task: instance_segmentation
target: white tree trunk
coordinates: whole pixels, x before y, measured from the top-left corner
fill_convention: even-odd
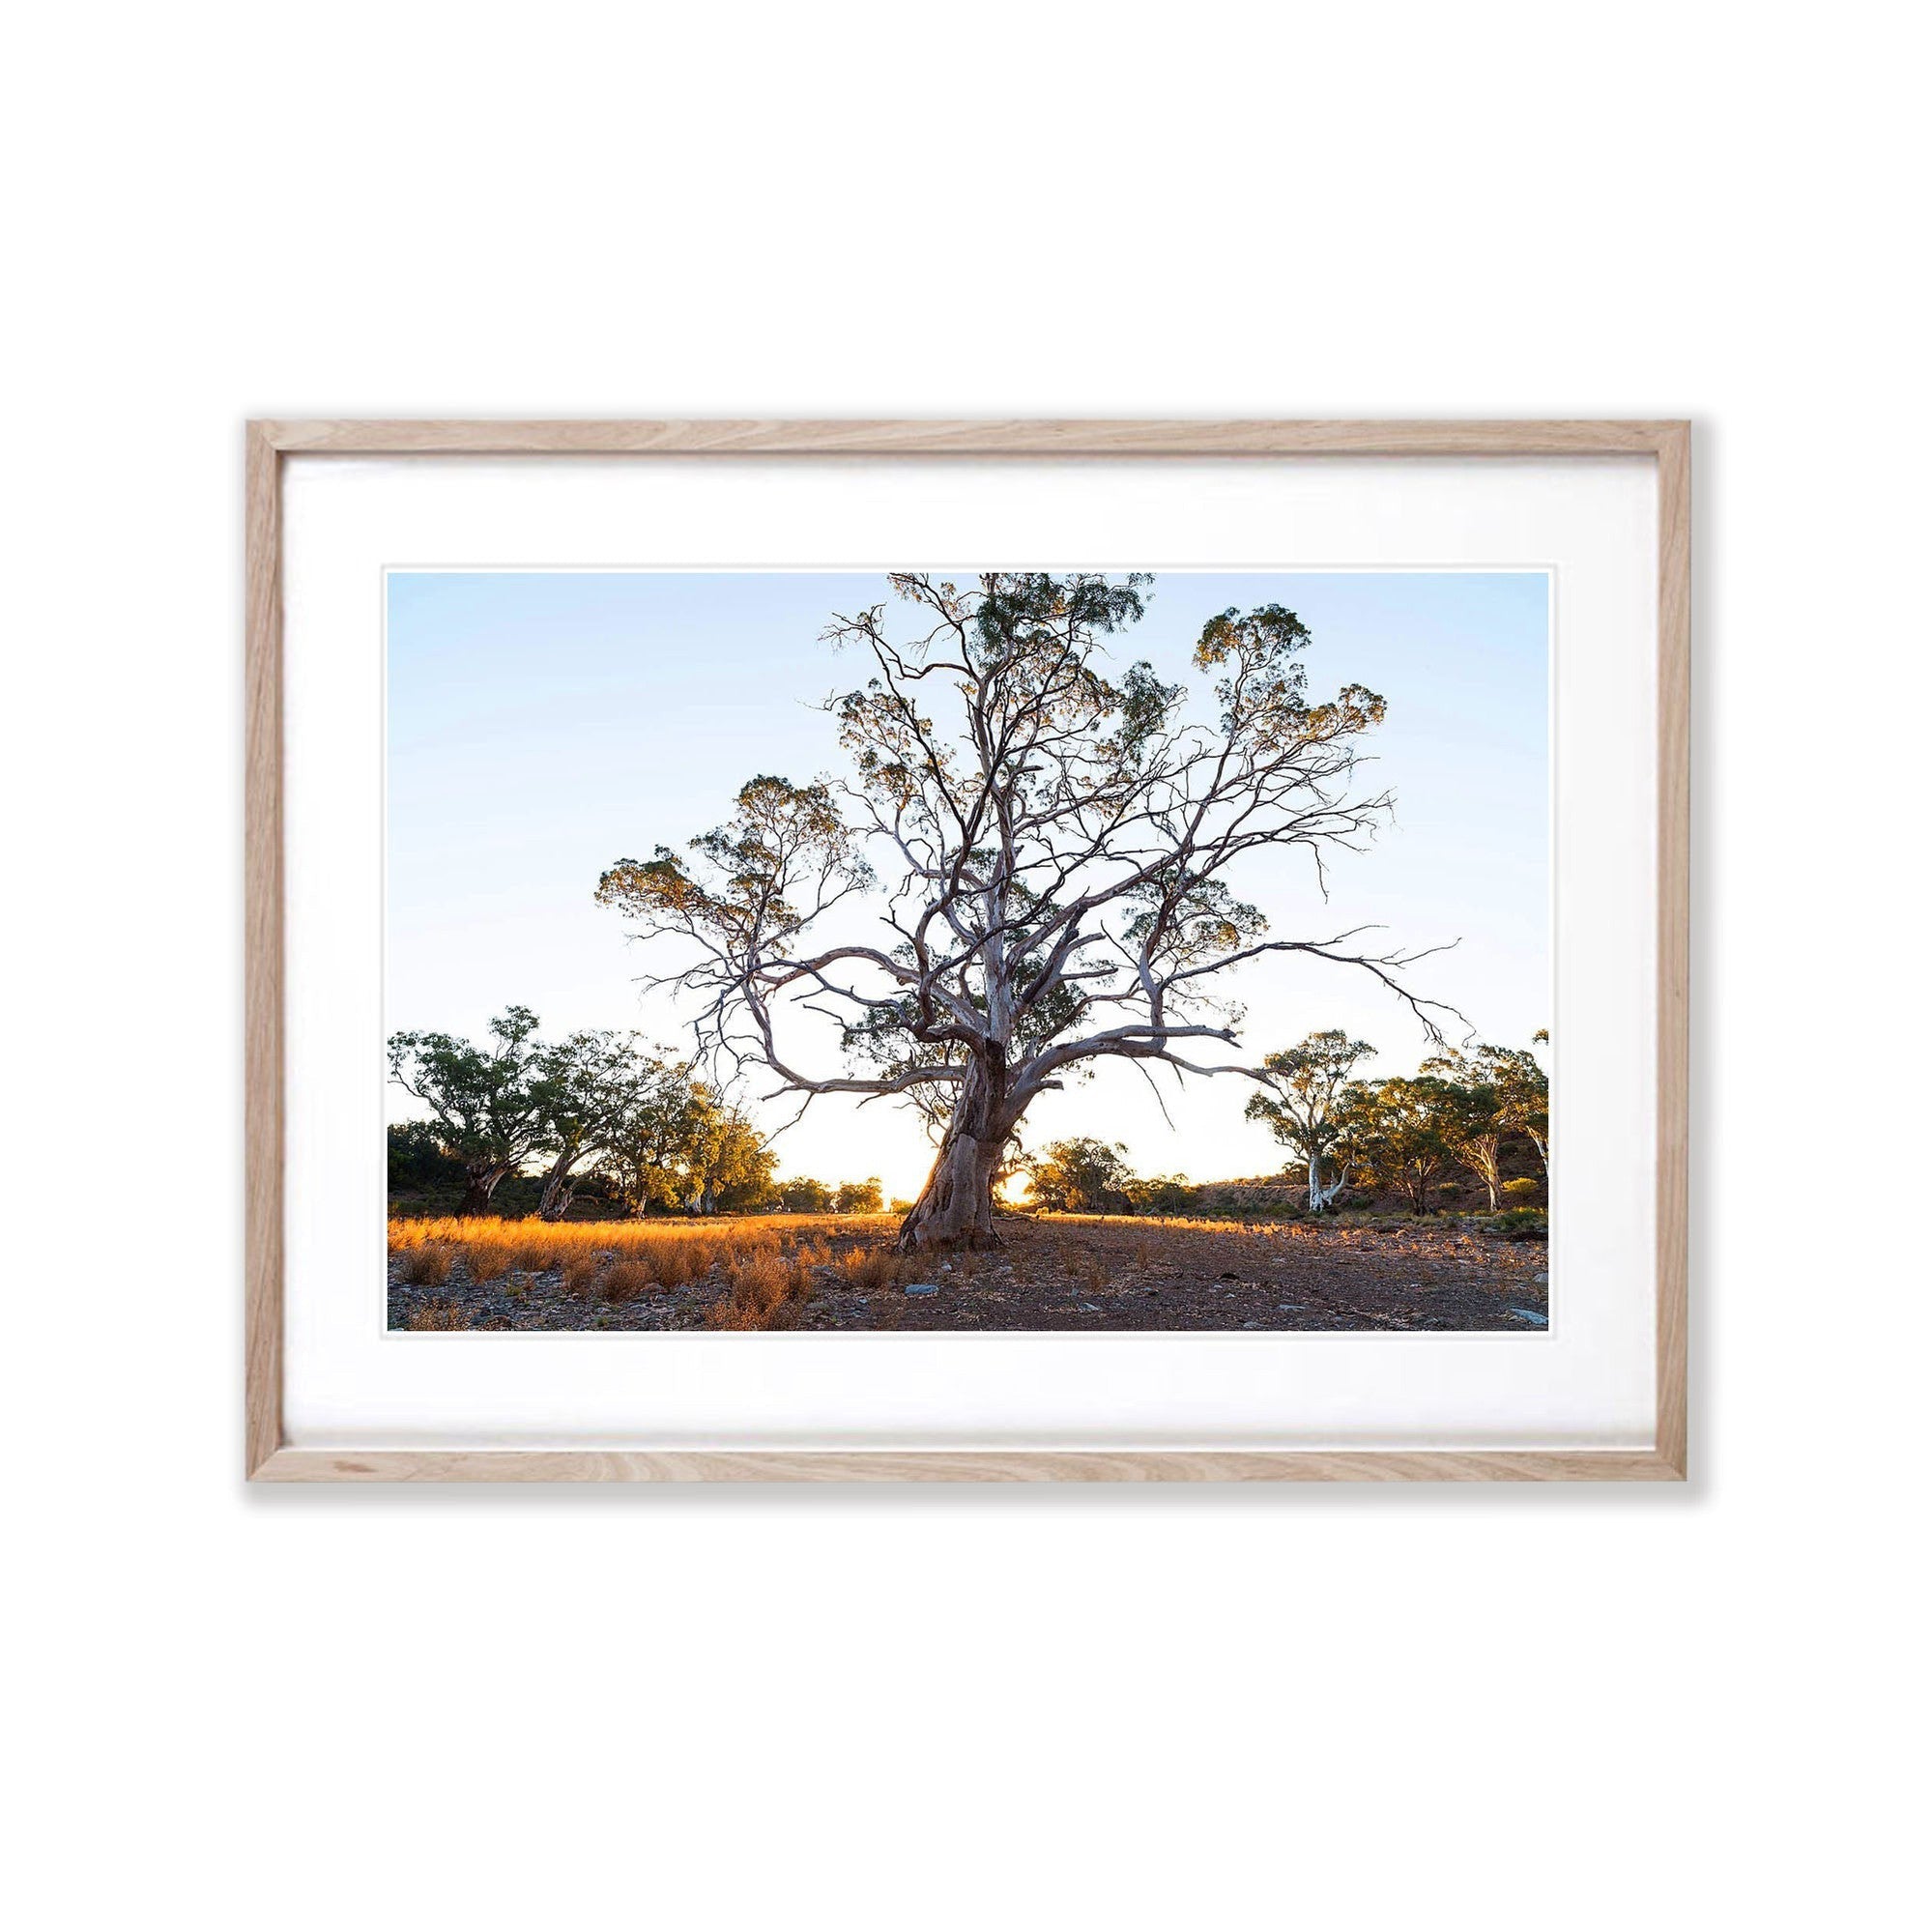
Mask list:
[[[1337,1177],[1325,1189],[1320,1182],[1318,1159],[1312,1159],[1309,1164],[1309,1178],[1308,1195],[1309,1212],[1316,1214],[1326,1212],[1347,1185],[1347,1168],[1343,1167],[1338,1169]]]

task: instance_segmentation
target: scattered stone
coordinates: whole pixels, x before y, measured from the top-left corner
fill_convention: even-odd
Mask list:
[[[939,1285],[932,1283],[912,1283],[906,1286],[903,1292],[909,1297],[920,1297],[935,1296],[939,1293]]]

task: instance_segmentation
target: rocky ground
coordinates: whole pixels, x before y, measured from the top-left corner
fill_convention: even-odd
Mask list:
[[[809,1268],[810,1284],[783,1324],[804,1330],[991,1331],[1334,1330],[1535,1332],[1547,1326],[1547,1249],[1542,1241],[1510,1242],[1453,1218],[1344,1227],[1294,1223],[1258,1228],[1125,1218],[1016,1217],[1000,1222],[1003,1246],[995,1253],[896,1262],[894,1280],[863,1287],[851,1280],[851,1249],[889,1246],[886,1235],[839,1236],[829,1260]],[[411,1285],[397,1260],[390,1266],[389,1327],[398,1329],[573,1330],[700,1329],[727,1290],[722,1265],[681,1287],[655,1286],[617,1303],[591,1287],[566,1288],[561,1270],[519,1272],[476,1283],[459,1256],[445,1283]]]

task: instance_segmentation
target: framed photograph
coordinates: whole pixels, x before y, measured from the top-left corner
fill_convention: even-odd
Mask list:
[[[256,421],[247,427],[248,1090],[246,1471],[261,1481],[1682,1480],[1686,1456],[1689,431],[1683,421],[1521,422]]]

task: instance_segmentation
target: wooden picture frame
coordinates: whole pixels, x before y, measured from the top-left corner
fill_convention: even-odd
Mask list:
[[[1426,421],[252,420],[245,429],[246,908],[245,1476],[260,1482],[808,1481],[1679,1481],[1687,1475],[1690,426],[1680,420]],[[1351,1452],[1275,1450],[608,1452],[557,1449],[305,1449],[285,1442],[282,1414],[284,1285],[282,459],[290,454],[701,456],[1166,458],[1306,456],[1527,457],[1637,455],[1656,461],[1658,512],[1656,1439],[1649,1449]]]

